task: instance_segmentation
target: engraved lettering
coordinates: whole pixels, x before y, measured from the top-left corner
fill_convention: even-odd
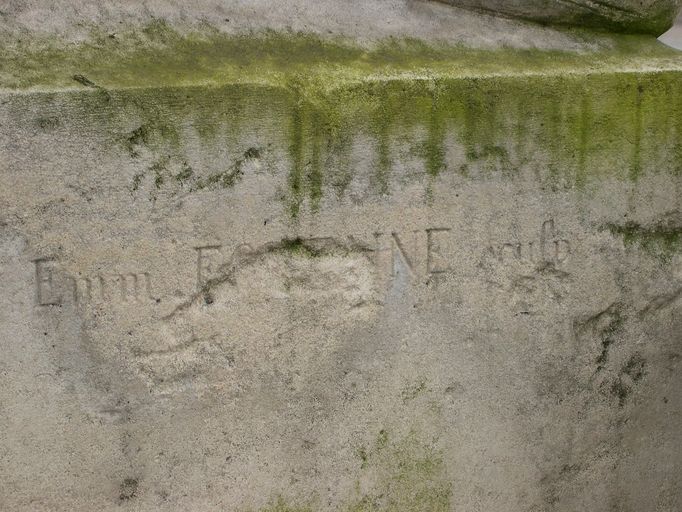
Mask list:
[[[562,239],[554,241],[555,249],[555,259],[558,263],[562,263],[566,261],[571,253],[571,244],[566,240]]]
[[[395,264],[396,260],[394,256],[398,255],[402,262],[407,268],[411,274],[415,274],[415,265],[417,258],[417,236],[418,231],[415,231],[412,238],[411,251],[408,251],[405,244],[401,240],[398,233],[395,232],[391,233],[391,256],[392,262],[391,271],[391,275],[395,275]]]
[[[155,300],[152,294],[151,276],[145,272],[141,273],[133,272],[111,275],[98,274],[94,275],[74,275],[59,269],[55,260],[47,258],[34,260],[36,267],[36,301],[38,305],[60,305],[65,303],[71,303],[79,306],[96,303],[104,303],[114,301],[123,303],[132,301]],[[106,293],[108,289],[114,293]]]
[[[58,305],[61,301],[61,296],[56,295],[53,282],[54,264],[54,260],[50,258],[39,258],[34,260],[36,273],[36,301],[38,305]]]
[[[537,263],[543,263],[561,264],[567,261],[571,252],[571,245],[569,241],[558,237],[556,231],[555,223],[554,219],[550,219],[543,222],[540,231],[538,239],[527,242],[508,242],[489,247],[488,251],[502,263],[513,261]]]
[[[137,274],[132,273],[118,275],[118,280],[120,284],[121,299],[125,302],[132,301],[139,301],[145,299],[145,298],[152,299],[150,278],[148,273]]]
[[[217,262],[216,257],[220,255],[221,245],[211,245],[207,246],[194,247],[197,253],[197,288],[202,289],[209,277],[214,274],[220,264]]]
[[[411,231],[390,231],[374,233],[375,245],[373,249],[366,243],[357,243],[352,235],[347,237],[351,245],[360,245],[362,251],[374,253],[377,271],[375,284],[380,289],[390,287],[390,281],[404,273],[415,280],[452,271],[451,257],[452,253],[451,238],[453,229],[446,227],[433,227]],[[141,302],[147,300],[161,301],[153,297],[150,273],[133,271],[116,274],[112,273],[76,274],[61,270],[53,258],[35,258],[36,300],[37,305],[60,305],[63,300],[78,305],[113,302],[122,303]],[[220,244],[193,247],[196,252],[196,285],[199,292],[216,279],[221,271],[231,271],[245,260],[251,260],[265,250],[275,250],[280,253],[291,244],[293,250],[303,249],[306,254],[317,256],[325,254],[342,244],[334,237],[312,237],[304,239],[298,238],[292,241],[286,238],[258,246],[257,252],[247,243],[236,244],[231,254]],[[541,222],[537,235],[532,240],[515,240],[492,245],[486,248],[486,253],[491,259],[502,263],[517,262],[531,262],[542,266],[546,264],[559,265],[567,261],[573,251],[570,241],[559,236],[554,218]]]
[[[394,278],[400,272],[400,268],[405,268],[408,275],[414,277],[416,273],[417,250],[417,231],[415,231],[410,244],[408,237],[395,232],[389,234],[385,233],[375,233],[376,244],[375,257],[375,263],[379,272],[380,279],[385,287],[388,285],[389,280]]]
[[[92,301],[92,279],[85,277],[86,278],[81,277],[77,278],[66,275],[65,280],[71,282],[72,294],[74,303],[79,304],[88,303]]]
[[[432,228],[426,230],[427,236],[427,273],[428,275],[447,272],[449,269],[449,263],[444,253],[445,236],[451,231],[449,228]]]
[[[536,243],[531,241],[532,242],[528,242],[527,257],[528,260],[533,263],[538,263],[540,260],[539,255],[539,251]],[[519,252],[519,259],[521,256],[521,249]]]
[[[543,261],[546,261],[550,254],[548,246],[551,242],[550,243],[550,239],[554,237],[555,230],[554,225],[554,221],[555,220],[551,219],[543,222],[541,230],[540,237],[541,257]]]

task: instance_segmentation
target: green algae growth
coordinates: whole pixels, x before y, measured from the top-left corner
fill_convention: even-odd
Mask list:
[[[600,179],[636,180],[648,173],[682,173],[682,56],[645,36],[613,36],[593,51],[569,52],[507,49],[485,50],[392,39],[367,47],[310,35],[269,33],[247,36],[230,36],[209,30],[182,35],[160,22],[141,31],[111,36],[94,32],[91,41],[68,46],[47,41],[10,45],[0,58],[0,89],[10,96],[42,97],[48,111],[58,102],[67,103],[70,115],[96,120],[96,130],[109,132],[118,141],[113,148],[132,159],[149,158],[147,170],[136,174],[129,188],[133,194],[148,188],[153,196],[235,187],[240,183],[245,163],[258,160],[268,166],[286,156],[288,175],[284,200],[292,217],[320,209],[326,196],[343,196],[358,174],[369,172],[369,187],[374,195],[390,195],[407,179],[399,164],[405,154],[412,155],[410,176],[422,176],[427,182],[452,173],[471,179],[510,179],[530,173],[546,186],[586,188]],[[187,150],[198,143],[206,147],[221,144],[234,148],[232,160],[203,172]],[[353,153],[358,144],[369,149],[361,162]],[[254,132],[248,145],[240,142],[248,131]],[[249,148],[258,148],[259,155],[248,155]],[[54,111],[39,118],[54,119]]]

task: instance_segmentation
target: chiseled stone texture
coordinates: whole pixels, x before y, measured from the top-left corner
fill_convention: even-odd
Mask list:
[[[127,2],[9,2],[0,15],[4,51],[0,62],[0,511],[459,512],[679,511],[682,507],[682,393],[682,55],[648,37],[559,30],[462,11],[434,2],[347,2],[362,11],[336,10],[342,2],[276,2],[264,19],[248,12],[247,3],[200,0],[192,17],[179,2],[145,2],[143,11]],[[260,26],[227,28],[232,12]],[[254,12],[265,12],[265,2],[252,2]]]

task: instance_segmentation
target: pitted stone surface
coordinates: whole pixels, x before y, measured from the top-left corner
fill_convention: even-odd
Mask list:
[[[682,429],[682,56],[649,37],[568,31],[461,10],[435,2],[266,2],[200,1],[190,10],[184,2],[66,2],[12,2],[0,12],[0,36],[11,43],[0,57],[0,455],[0,511],[309,511],[382,512],[679,510]]]

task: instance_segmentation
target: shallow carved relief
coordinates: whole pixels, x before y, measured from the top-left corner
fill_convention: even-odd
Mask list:
[[[152,294],[151,275],[147,272],[131,272],[116,274],[99,273],[88,275],[77,272],[76,274],[67,272],[60,268],[57,261],[51,258],[41,258],[35,260],[36,302],[39,306],[59,305],[68,303],[83,306],[96,304],[117,303],[121,304],[155,300]]]

